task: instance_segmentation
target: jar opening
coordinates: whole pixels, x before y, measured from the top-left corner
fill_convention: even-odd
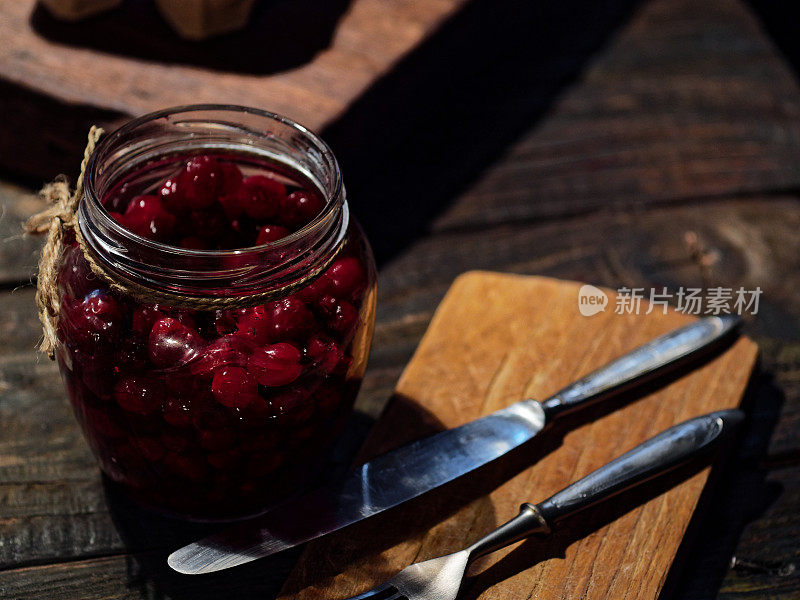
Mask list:
[[[98,145],[89,162],[83,196],[78,211],[78,226],[93,257],[111,276],[178,297],[241,296],[273,290],[279,295],[281,289],[311,280],[326,266],[343,243],[349,220],[349,213],[338,164],[329,147],[316,135],[290,119],[254,108],[220,105],[195,105],[162,110],[133,120],[105,137]],[[301,176],[318,190],[325,203],[320,213],[300,229],[279,240],[260,245],[223,250],[191,249],[167,244],[142,237],[118,223],[103,204],[104,195],[124,177],[168,156],[199,154],[221,152],[247,160],[273,163]]]

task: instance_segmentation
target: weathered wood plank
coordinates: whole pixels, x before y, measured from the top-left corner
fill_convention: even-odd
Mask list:
[[[734,0],[695,2],[688,0],[658,0],[644,3],[631,21],[573,87],[561,96],[542,121],[534,126],[437,219],[434,229],[441,230],[564,216],[593,210],[624,209],[642,205],[796,189],[800,181],[800,88],[790,67],[776,50],[744,3]]]
[[[38,196],[24,187],[0,181],[0,285],[7,289],[8,285],[29,282],[34,274],[42,244],[42,238],[28,236],[23,233],[22,223],[29,217],[43,208],[45,204]]]

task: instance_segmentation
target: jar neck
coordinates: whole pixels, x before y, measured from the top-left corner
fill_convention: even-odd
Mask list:
[[[329,148],[317,137],[295,123],[268,113],[235,107],[191,107],[156,113],[134,121],[106,137],[97,147],[89,163],[84,191],[78,210],[77,226],[84,241],[84,248],[109,278],[125,287],[129,282],[137,288],[174,296],[176,305],[187,298],[266,296],[280,297],[312,280],[326,268],[344,243],[349,225],[349,210],[337,163]],[[121,226],[103,206],[103,198],[122,177],[166,156],[191,152],[216,151],[266,157],[300,173],[319,189],[326,201],[326,207],[313,221],[296,232],[278,241],[258,246],[228,250],[196,250],[167,245],[144,238]],[[220,126],[219,113],[225,113],[224,127]],[[240,118],[232,127],[231,119]]]

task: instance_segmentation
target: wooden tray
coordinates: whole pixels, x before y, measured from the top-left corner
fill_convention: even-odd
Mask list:
[[[554,425],[526,447],[470,476],[396,509],[309,545],[284,588],[282,598],[327,600],[349,597],[387,579],[408,564],[459,549],[516,514],[521,501],[539,501],[672,424],[707,412],[739,405],[756,360],[757,346],[743,337],[719,355],[642,394],[600,404]],[[657,309],[650,315],[616,315],[613,291],[606,311],[587,318],[578,313],[578,283],[542,278],[471,271],[456,280],[439,307],[428,330],[397,385],[395,396],[364,446],[359,461],[441,428],[450,428],[489,413],[523,397],[545,398],[570,382],[636,346],[690,321],[690,317]],[[482,559],[470,572],[478,574],[466,582],[460,598],[503,599],[653,599],[659,596],[710,472],[709,468],[668,477],[570,520],[549,538],[530,540]]]
[[[173,106],[201,103],[248,105],[284,114],[317,131],[329,124],[416,47],[423,43],[468,2],[464,0],[421,0],[394,2],[379,0],[287,0],[258,3],[247,29],[200,43],[181,40],[159,16],[152,1],[124,2],[117,8],[77,23],[60,22],[34,0],[19,0],[0,4],[0,109],[15,116],[0,133],[0,165],[29,175],[51,177],[61,169],[75,169],[91,123],[115,126],[133,116]]]

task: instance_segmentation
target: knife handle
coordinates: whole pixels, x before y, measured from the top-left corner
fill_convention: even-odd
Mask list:
[[[740,410],[722,410],[692,419],[679,424],[646,441],[540,503],[536,505],[525,503],[517,516],[475,543],[467,549],[472,559],[494,551],[536,533],[549,533],[553,525],[563,519],[634,486],[644,482],[716,447],[736,429],[745,416]]]
[[[678,366],[685,360],[726,337],[736,329],[740,323],[739,317],[732,315],[724,315],[703,318],[693,323],[656,338],[571,384],[541,403],[548,420],[570,411],[589,402],[617,393],[667,370]]]

